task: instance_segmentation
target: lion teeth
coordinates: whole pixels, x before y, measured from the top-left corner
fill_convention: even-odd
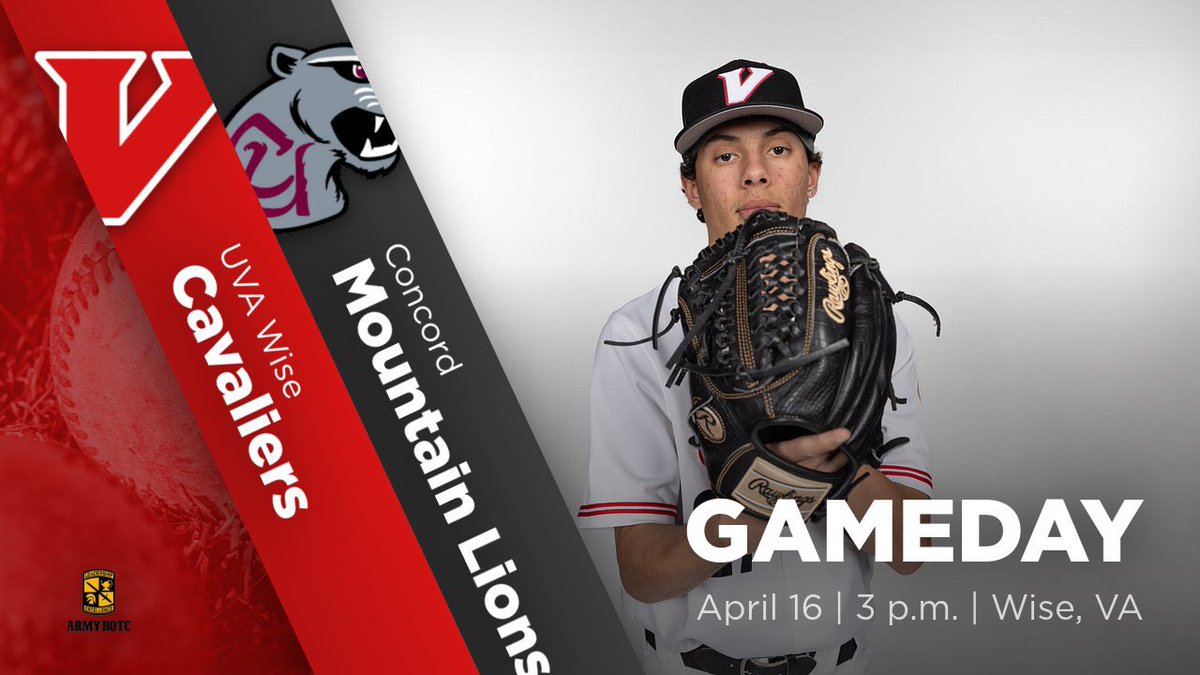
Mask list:
[[[375,118],[374,132],[378,132],[384,123],[385,119],[382,115],[377,115]]]
[[[384,146],[378,148],[374,148],[369,139],[365,143],[360,155],[361,157],[369,159],[387,156],[392,154],[398,149],[398,141],[394,141]]]

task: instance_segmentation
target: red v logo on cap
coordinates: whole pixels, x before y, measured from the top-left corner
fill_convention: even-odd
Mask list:
[[[774,71],[770,69],[749,67],[734,70],[718,75],[723,81],[725,92],[726,106],[744,103],[753,93],[762,82],[772,75]],[[743,73],[749,69],[749,74],[743,78]]]
[[[36,60],[58,87],[59,127],[71,150],[106,226],[124,225],[214,115],[215,109],[188,51],[154,51],[150,57],[162,83],[132,118],[128,109],[128,86],[148,57],[144,51],[42,51],[35,54]]]

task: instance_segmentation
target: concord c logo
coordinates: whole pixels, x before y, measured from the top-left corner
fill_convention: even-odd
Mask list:
[[[149,55],[162,83],[131,117],[129,109],[129,84],[147,60],[145,51],[42,51],[35,54],[36,61],[57,85],[59,126],[90,189],[104,223],[110,226],[124,225],[145,200],[216,112],[188,51],[157,51]]]

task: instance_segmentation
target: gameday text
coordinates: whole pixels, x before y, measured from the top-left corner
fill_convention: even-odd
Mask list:
[[[1022,526],[1014,509],[997,500],[961,499],[961,562],[997,562],[1013,554],[1020,545]],[[844,500],[828,500],[825,524],[827,535],[826,560],[840,562],[844,559],[843,534],[861,549],[872,535],[875,539],[875,559],[880,562],[892,562],[892,504],[887,501],[875,501],[859,520]],[[903,500],[903,559],[908,562],[955,562],[958,551],[952,546],[928,545],[921,540],[950,537],[951,525],[944,522],[922,522],[922,516],[954,514],[955,500]],[[1047,499],[1032,528],[1020,561],[1037,563],[1046,552],[1063,551],[1071,562],[1088,562],[1090,558],[1064,499]],[[728,563],[748,554],[746,526],[727,524],[718,526],[718,535],[730,543],[718,546],[706,540],[705,525],[714,516],[738,517],[745,507],[731,499],[713,499],[698,506],[687,522],[687,538],[693,550],[706,561]],[[779,551],[797,551],[804,562],[822,561],[795,500],[782,499],[777,501],[752,561],[767,562]],[[1125,500],[1111,517],[1099,500],[1084,500],[1080,502],[1102,540],[1101,559],[1105,562],[1121,562],[1121,540],[1144,500]],[[1002,533],[998,542],[987,544],[981,543],[981,520],[996,520]]]

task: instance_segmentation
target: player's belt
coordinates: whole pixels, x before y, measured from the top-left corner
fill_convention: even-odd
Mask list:
[[[813,671],[818,664],[816,657],[817,652],[811,652],[771,657],[762,657],[742,659],[726,655],[706,645],[702,645],[694,649],[680,654],[683,664],[689,668],[716,675],[807,675]],[[857,643],[853,637],[840,647],[835,665],[840,665],[851,660],[857,651]],[[648,629],[645,633],[646,641],[653,648],[657,648],[654,634]]]

